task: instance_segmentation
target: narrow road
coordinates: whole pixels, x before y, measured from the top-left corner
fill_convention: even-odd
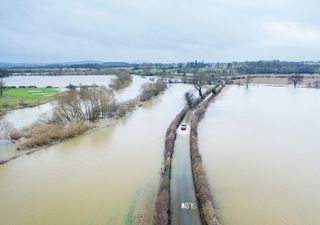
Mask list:
[[[171,225],[201,225],[201,221],[200,217],[196,198],[195,193],[190,154],[190,117],[192,112],[189,111],[178,128],[176,138],[172,163],[170,196],[171,198],[170,205],[171,203]],[[187,124],[187,130],[181,131],[181,124]]]

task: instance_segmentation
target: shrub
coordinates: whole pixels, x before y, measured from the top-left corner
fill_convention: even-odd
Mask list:
[[[157,95],[161,92],[165,90],[167,88],[167,84],[161,79],[158,79],[156,82],[152,83],[147,83],[142,85],[142,90],[140,96],[140,100],[143,101],[149,100],[152,96],[156,96]]]
[[[119,105],[117,112],[116,112],[119,117],[122,117],[126,115],[128,111],[128,106],[126,104],[123,104]]]
[[[17,140],[23,137],[23,132],[17,129],[13,129],[13,131],[12,129],[9,135],[11,140]]]
[[[80,123],[71,123],[66,126],[55,124],[46,124],[38,123],[33,125],[29,128],[23,130],[23,133],[16,132],[15,139],[25,138],[18,144],[18,149],[24,150],[32,148],[37,147],[48,145],[58,141],[61,141],[73,137],[77,136],[94,127],[91,123],[78,122]]]
[[[109,83],[109,87],[115,90],[123,89],[124,88],[128,86],[132,82],[132,78],[131,74],[127,71],[121,71],[115,76],[117,77],[112,79],[110,85]]]

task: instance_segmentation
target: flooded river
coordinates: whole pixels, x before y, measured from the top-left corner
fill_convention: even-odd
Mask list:
[[[319,149],[320,107],[318,103],[320,98],[320,90],[285,87],[269,87],[259,86],[251,87],[247,90],[242,87],[233,86],[223,92],[216,102],[210,106],[205,117],[199,126],[199,146],[209,178],[210,183],[217,205],[219,214],[224,225],[318,225],[320,221],[320,215],[318,211],[320,207],[320,165],[319,161],[320,155]]]
[[[181,109],[184,103],[183,93],[192,87],[182,84],[172,85],[164,94],[163,94],[150,101],[127,117],[118,121],[110,127],[77,137],[35,153],[18,158],[0,166],[0,224],[11,225],[57,225],[118,224],[152,224],[152,217],[155,195],[157,190],[163,150],[165,131],[174,117]]]

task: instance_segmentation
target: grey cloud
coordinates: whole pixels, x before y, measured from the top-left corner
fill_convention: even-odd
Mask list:
[[[63,0],[50,1],[46,0],[11,0],[0,4],[0,61],[40,62],[81,60],[86,59],[136,61],[174,62],[191,60],[220,61],[269,59],[280,59],[293,60],[308,59],[319,60],[316,50],[320,49],[319,39],[320,25],[316,10],[320,7],[320,3],[314,0],[271,0],[267,1],[247,0],[240,1],[232,0],[165,0],[161,1],[151,0]]]

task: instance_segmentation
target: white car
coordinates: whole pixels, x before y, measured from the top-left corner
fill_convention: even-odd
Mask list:
[[[186,130],[187,129],[187,125],[186,124],[182,124],[181,126],[181,130]]]

